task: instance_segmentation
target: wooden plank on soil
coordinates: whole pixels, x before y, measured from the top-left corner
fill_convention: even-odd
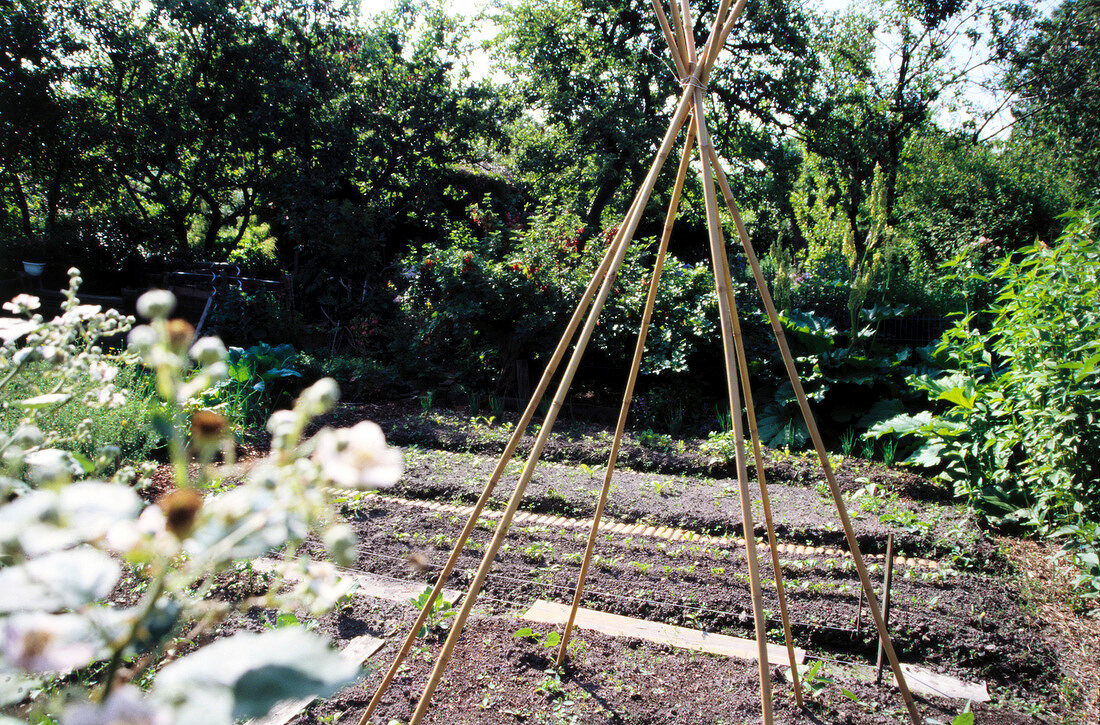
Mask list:
[[[353,594],[373,597],[395,602],[407,602],[420,596],[429,585],[385,577],[366,572],[343,572],[344,578],[355,582],[358,585]],[[260,558],[253,563],[254,568],[259,571],[269,571],[275,568],[276,563],[273,559]],[[442,594],[444,600],[455,604],[463,596],[461,591],[443,589]]]
[[[347,575],[359,585],[355,593],[396,602],[407,602],[420,596],[431,585],[397,580],[369,573],[363,572]],[[442,596],[444,600],[455,604],[462,595],[461,591],[442,589]]]
[[[988,702],[990,698],[986,682],[969,683],[948,675],[937,673],[922,667],[906,664],[900,664],[909,688],[914,692],[922,694],[964,700],[968,700],[979,703]]]
[[[964,681],[949,675],[938,673],[923,667],[902,663],[901,667],[904,673],[908,687],[911,691],[922,695],[961,700],[969,700],[977,703],[988,702],[990,698],[986,682],[973,683]],[[849,672],[854,676],[866,682],[874,681],[876,668],[870,665],[856,664],[836,664],[829,667],[832,669]],[[891,674],[891,679],[896,685],[896,681]]]
[[[614,636],[632,637],[662,644],[748,660],[757,660],[757,644],[751,640],[632,618],[579,607],[575,622],[576,626]],[[533,606],[523,615],[523,619],[550,624],[564,624],[569,616],[570,607],[560,604],[537,599]],[[769,665],[789,665],[787,650],[781,646],[768,644]],[[805,658],[804,650],[795,648],[796,661],[801,664]]]
[[[285,701],[279,704],[264,719],[255,719],[247,721],[246,725],[286,725],[316,698],[311,697]],[[346,659],[360,665],[381,648],[385,640],[364,635],[350,639],[340,651],[340,655]]]

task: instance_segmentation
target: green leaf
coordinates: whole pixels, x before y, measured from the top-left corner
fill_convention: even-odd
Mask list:
[[[964,712],[956,716],[952,721],[951,725],[974,725],[974,713],[970,712]]]
[[[945,400],[968,410],[972,409],[977,396],[971,383],[968,389],[964,387],[956,387],[944,391],[937,396],[937,399]]]
[[[927,468],[937,468],[942,462],[941,454],[945,448],[944,444],[937,442],[927,442],[905,459],[904,464]]]
[[[76,451],[74,451],[69,454],[81,467],[85,474],[89,474],[95,471],[95,465],[88,457],[81,453]]]
[[[933,418],[931,411],[922,411],[915,415],[901,414],[883,420],[870,427],[864,435],[865,438],[878,438],[889,434],[901,436],[917,432],[926,426],[932,424]]]
[[[274,623],[275,628],[280,628],[292,626],[296,626],[301,624],[297,616],[292,612],[283,612],[279,614]]]
[[[869,428],[882,421],[887,419],[894,418],[904,413],[904,406],[900,400],[894,399],[883,399],[877,401],[858,421],[858,426]]]
[[[543,640],[543,646],[549,648],[557,646],[560,642],[560,636],[558,632],[554,631],[548,633]]]

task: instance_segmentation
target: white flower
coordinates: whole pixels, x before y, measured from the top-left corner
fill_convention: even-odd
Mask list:
[[[170,291],[162,290],[152,290],[142,295],[137,301],[136,308],[139,314],[147,319],[157,319],[166,318],[174,309],[176,302],[176,298]]]
[[[126,404],[126,395],[124,391],[117,391],[109,386],[100,390],[98,397],[98,402],[101,406],[109,409],[113,409],[121,407]]]
[[[125,685],[114,690],[105,702],[97,704],[90,703],[77,705],[69,709],[62,717],[62,725],[166,725],[170,721],[167,712],[159,708],[151,701],[145,699],[139,689],[131,685]]]
[[[32,424],[25,424],[18,427],[12,435],[12,443],[18,447],[25,449],[32,447],[41,443],[44,437],[43,434],[38,427]]]
[[[89,365],[89,375],[95,380],[99,382],[106,383],[111,382],[117,375],[120,369],[102,360],[97,360]]]
[[[202,337],[195,342],[190,351],[191,357],[201,365],[211,365],[225,360],[227,353],[226,349],[222,341],[217,337]]]
[[[40,308],[40,301],[38,297],[26,294],[18,294],[9,302],[2,304],[3,308],[15,314],[23,314]]]
[[[52,615],[39,612],[24,614],[14,614],[5,620],[2,635],[2,649],[5,659],[28,672],[64,672],[89,664],[96,655],[96,647],[88,638],[90,632],[87,620],[75,614]]]
[[[106,532],[106,545],[109,550],[135,561],[143,561],[155,555],[174,555],[179,547],[179,540],[169,534],[163,510],[158,505],[148,505],[136,520],[121,521]]]
[[[135,352],[143,355],[148,353],[159,340],[157,333],[150,326],[142,325],[133,328],[130,332],[128,338],[129,348]]]
[[[38,483],[54,482],[60,480],[69,480],[75,474],[81,472],[81,468],[69,453],[58,449],[44,449],[31,452],[26,456],[25,461],[29,469],[28,478]]]
[[[320,468],[322,479],[338,487],[356,489],[372,489],[391,486],[399,480],[403,472],[403,461],[400,451],[386,445],[383,432],[376,423],[364,421],[351,428],[334,430],[322,429],[316,437],[316,446],[312,458]]]
[[[302,392],[298,402],[308,414],[313,416],[322,415],[330,411],[334,406],[339,397],[339,388],[335,380],[327,377],[321,379]]]

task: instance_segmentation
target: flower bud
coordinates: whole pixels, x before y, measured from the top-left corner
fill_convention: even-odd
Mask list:
[[[188,321],[179,318],[167,320],[166,328],[169,346],[172,350],[178,354],[183,354],[191,344],[194,337],[195,329]]]
[[[70,481],[77,466],[69,453],[56,449],[36,450],[26,455],[25,460],[28,470],[28,479],[34,483],[39,484],[53,483],[60,481],[66,482]]]
[[[16,429],[12,436],[12,443],[16,446],[22,449],[26,449],[42,443],[43,435],[39,428],[31,424],[23,425]]]
[[[167,317],[175,307],[176,299],[172,293],[166,290],[152,290],[145,293],[137,300],[136,307],[139,314],[147,319],[162,319]]]
[[[198,512],[202,508],[203,500],[201,495],[191,489],[177,489],[159,498],[157,504],[164,514],[166,529],[181,540],[187,537],[193,530]]]
[[[200,410],[192,414],[190,421],[190,426],[192,442],[201,447],[216,445],[226,436],[228,429],[228,420],[223,416],[210,410]]]
[[[149,353],[156,344],[158,340],[157,334],[150,326],[142,325],[132,329],[129,334],[128,339],[129,348],[133,351],[143,356]]]

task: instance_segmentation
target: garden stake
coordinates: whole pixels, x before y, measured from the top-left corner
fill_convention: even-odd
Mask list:
[[[857,640],[860,638],[863,603],[863,590],[861,586],[859,593],[857,612],[857,617],[855,623],[855,635]]]
[[[697,62],[697,51],[694,36],[694,25],[690,8],[689,0],[681,0],[681,17],[683,25],[684,43],[680,48],[686,66],[690,68],[692,63]],[[717,27],[721,27],[721,19],[724,13],[728,8],[728,2],[723,2],[720,7],[715,20]],[[676,0],[670,0],[670,4],[675,6]]]
[[[664,12],[661,0],[651,0],[652,5],[657,16],[659,23],[672,52],[672,56],[677,72],[677,78],[684,78],[687,74],[685,65],[682,57],[678,50],[676,38],[672,29],[670,28],[668,20]],[[672,8],[676,9],[675,0],[672,3]]]
[[[695,121],[689,124],[684,148],[670,201],[649,287],[633,359],[624,394],[600,495],[593,518],[570,612],[563,630],[557,658],[558,666],[564,662],[570,637],[582,596],[583,590],[599,530],[599,526],[606,502],[642,358],[671,232],[679,209],[681,193],[689,164],[695,136]]]
[[[729,277],[729,268],[724,237],[721,246],[723,267],[731,312],[734,339],[742,388],[744,392],[746,416],[753,448],[755,468],[761,495],[762,507],[766,525],[782,625],[790,666],[791,678],[797,707],[803,707],[802,692],[790,624],[781,564],[779,558],[779,547],[774,525],[765,475],[762,451],[754,405],[754,401],[748,374],[748,365],[732,281]]]
[[[430,615],[434,603],[442,591],[459,558],[464,547],[490,497],[527,428],[537,409],[536,401],[540,401],[556,371],[602,278],[606,273],[622,238],[617,236],[609,246],[596,272],[582,295],[572,316],[551,358],[548,362],[541,379],[524,412],[517,424],[486,486],[474,507],[443,568],[430,595],[425,602],[416,621],[411,628],[402,646],[357,725],[365,725],[369,717],[373,714],[415,641],[418,633]],[[632,212],[637,202],[636,198],[628,213]]]
[[[673,19],[677,44],[671,47],[673,55],[680,57],[684,66],[684,72],[680,75],[681,79],[687,75],[687,56],[683,53],[682,49],[686,48],[686,41],[684,28],[677,4],[677,0],[669,0],[670,4],[670,8]]]
[[[544,447],[594,328],[640,219],[660,171],[687,116],[693,94],[686,89],[642,187],[636,195],[637,205],[631,210],[619,231],[622,241],[601,286],[559,386],[512,496],[472,582],[441,651],[409,724],[416,725],[422,720],[448,661],[505,535]],[[692,79],[698,80],[703,70],[702,65],[693,72]]]
[[[737,206],[716,153],[711,149],[713,166],[727,204],[736,226],[762,300],[764,304],[802,414],[819,459],[842,525],[851,554],[867,598],[868,607],[875,622],[883,648],[889,661],[903,699],[911,719],[915,725],[920,725],[923,721],[911,694],[885,626],[851,522],[814,417],[811,411],[772,298]]]
[[[719,234],[720,222],[709,156],[714,154],[704,115],[703,96],[701,88],[694,91],[702,177],[713,268],[718,302],[731,418],[735,440],[736,463],[742,513],[743,530],[746,541],[745,554],[749,572],[757,647],[762,719],[765,725],[771,725],[773,720],[769,663],[757,551],[754,545],[754,526],[751,508],[751,495],[748,487],[743,424],[729,301],[728,269],[722,269],[722,241]]]
[[[893,534],[888,534],[883,590],[882,617],[887,627],[889,624],[891,588],[894,561],[892,547]],[[876,667],[876,675],[875,680],[876,684],[881,682],[883,667],[883,649],[880,641],[878,649]]]

